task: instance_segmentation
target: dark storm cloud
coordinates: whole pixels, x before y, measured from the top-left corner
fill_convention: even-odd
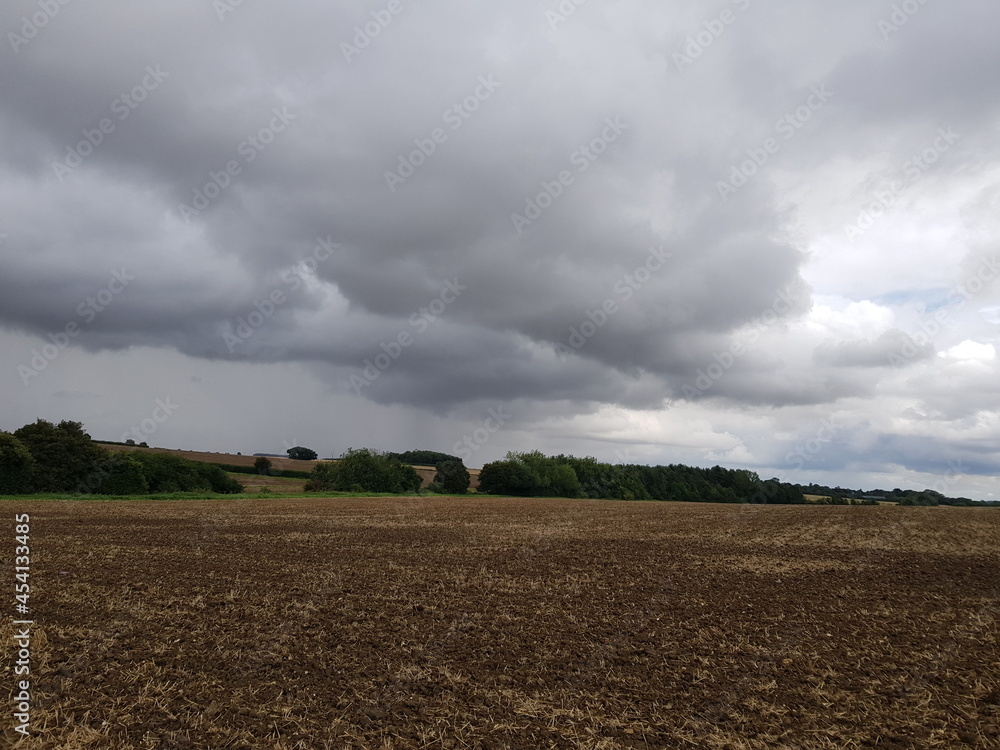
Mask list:
[[[447,279],[458,279],[472,289],[449,316],[464,326],[446,348],[411,356],[397,363],[393,377],[423,379],[445,364],[456,380],[475,380],[477,385],[440,391],[413,383],[393,390],[452,400],[482,392],[565,393],[565,368],[547,368],[535,353],[500,386],[478,370],[495,371],[511,347],[493,347],[470,366],[464,356],[484,335],[560,345],[609,297],[621,303],[621,312],[579,354],[605,366],[579,396],[614,393],[614,372],[650,371],[664,377],[690,371],[709,350],[689,352],[697,332],[724,333],[749,319],[779,287],[794,281],[798,255],[775,239],[760,186],[750,186],[740,207],[714,202],[697,206],[677,188],[667,196],[690,212],[683,225],[654,231],[642,188],[678,157],[645,109],[608,77],[595,81],[539,54],[561,45],[528,9],[512,9],[540,49],[517,57],[504,48],[516,39],[494,11],[450,12],[446,19],[455,26],[443,48],[433,49],[419,33],[444,6],[409,6],[352,61],[348,72],[330,37],[307,39],[288,57],[272,54],[294,17],[305,30],[323,24],[342,29],[366,13],[238,9],[216,27],[212,18],[189,22],[173,11],[138,13],[114,5],[66,16],[19,54],[5,75],[7,112],[14,130],[46,139],[22,177],[42,181],[62,220],[13,235],[3,305],[7,322],[42,334],[72,318],[72,309],[99,288],[107,269],[126,265],[140,280],[95,321],[82,346],[124,348],[139,343],[174,346],[197,356],[231,356],[218,333],[260,299],[314,236],[331,236],[343,247],[315,272],[358,315],[345,330],[334,321],[318,336],[296,322],[298,307],[318,304],[313,294],[290,299],[236,356],[316,359],[349,366],[391,333]],[[666,247],[672,262],[624,301],[614,285],[643,265],[650,247]],[[97,203],[115,196],[107,188],[134,190],[149,202],[140,221]],[[520,233],[510,215],[526,214],[562,173],[573,179],[538,217]],[[52,254],[85,256],[88,270],[40,266],[38,257]],[[696,166],[682,163],[677,171],[683,187]],[[662,163],[646,163],[646,147],[661,151]],[[408,174],[413,173],[391,187],[386,173]],[[85,47],[90,65],[71,65]],[[91,153],[86,141],[90,133],[103,140]],[[235,263],[222,280],[217,265]],[[117,42],[96,46],[114,30]],[[59,224],[73,229],[58,237]]]
[[[892,3],[733,2],[715,8],[591,2],[554,24],[547,4],[408,2],[386,17],[384,3],[240,5],[221,16],[209,1],[149,7],[122,2],[68,4],[23,47],[3,49],[0,166],[0,325],[46,338],[74,322],[82,329],[72,344],[95,351],[161,346],[207,360],[304,363],[335,392],[444,412],[493,399],[521,399],[587,413],[603,403],[650,410],[685,393],[748,330],[773,331],[698,391],[698,400],[751,407],[820,404],[874,394],[884,359],[901,340],[895,331],[793,344],[782,338],[813,308],[793,212],[776,186],[790,174],[802,179],[838,160],[879,156],[900,165],[941,126],[964,133],[955,170],[984,167],[1000,101],[994,95],[998,54],[991,38],[1000,10],[983,0],[927,4],[889,35],[878,24],[893,13]],[[405,332],[413,341],[363,388],[350,382]],[[425,331],[416,323],[450,283],[464,288]],[[33,4],[0,15],[0,30],[17,32]],[[733,11],[732,22],[702,42],[723,8]],[[684,67],[675,62],[693,39],[703,48]],[[116,272],[135,278],[119,291],[106,291]],[[935,348],[927,345],[908,364],[925,366]]]

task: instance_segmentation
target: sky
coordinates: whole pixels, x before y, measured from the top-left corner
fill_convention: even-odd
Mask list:
[[[151,5],[115,0],[12,0],[0,13],[0,429],[11,430],[37,419],[81,421],[94,438],[206,451],[280,453],[297,444],[334,457],[351,447],[440,450],[478,467],[515,449],[586,455],[613,462],[743,467],[769,478],[856,488],[934,488],[948,495],[1000,500],[1000,46],[1000,6],[991,0],[651,2],[363,0],[282,4],[234,0],[183,0]]]

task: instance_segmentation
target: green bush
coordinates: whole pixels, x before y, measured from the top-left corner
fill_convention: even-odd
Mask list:
[[[335,462],[324,462],[316,466],[309,481],[305,486],[306,491],[368,492],[376,493],[407,493],[418,492],[422,483],[420,477],[411,466],[405,465],[386,453],[367,449],[349,449]]]
[[[35,461],[27,447],[17,438],[10,433],[0,432],[0,494],[14,494],[29,493],[33,491],[33,482],[35,474]]]
[[[434,451],[424,450],[412,450],[401,453],[386,453],[388,457],[396,459],[402,463],[406,464],[415,465],[437,466],[446,461],[456,461],[461,462],[461,459],[452,455]]]
[[[573,464],[564,457],[547,457],[537,450],[523,453],[509,452],[505,460],[491,463],[484,466],[480,474],[479,491],[491,494],[501,494],[521,496],[558,497],[579,497],[585,493]]]
[[[99,466],[95,474],[100,473],[96,488],[92,490],[93,494],[118,496],[147,494],[149,489],[148,481],[145,476],[142,464],[134,458],[131,454],[114,452],[109,458]]]
[[[632,467],[623,467],[620,473],[615,486],[613,497],[617,499],[632,501],[650,500],[651,496],[638,475],[634,472],[629,470]]]
[[[556,464],[550,467],[549,472],[550,487],[553,495],[559,497],[575,498],[581,496],[581,484],[574,469],[570,466],[566,464]]]
[[[459,461],[444,461],[437,466],[437,471],[430,489],[435,492],[439,491],[431,488],[438,484],[441,493],[452,494],[467,494],[471,481],[470,475],[463,462]]]
[[[65,421],[56,425],[40,419],[15,431],[14,436],[27,448],[34,460],[32,487],[35,492],[75,492],[93,473],[96,467],[109,456],[109,452],[95,444],[84,430],[82,423]]]
[[[488,494],[503,495],[528,496],[537,494],[538,477],[523,463],[513,460],[505,460],[488,463],[482,467],[479,480],[479,492]]]
[[[243,492],[242,486],[217,465],[192,461],[165,453],[141,453],[131,454],[142,466],[149,485],[149,493],[158,494],[181,492],[208,491],[229,494],[238,494]]]
[[[230,473],[255,475],[257,471],[254,466],[224,464],[220,463],[211,463],[224,471]],[[307,471],[272,469],[270,471],[270,476],[278,477],[302,479],[309,479],[313,475]]]

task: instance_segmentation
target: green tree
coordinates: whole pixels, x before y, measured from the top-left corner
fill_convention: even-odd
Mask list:
[[[613,498],[631,501],[638,500],[650,500],[651,496],[643,483],[639,474],[636,470],[637,467],[630,465],[620,467],[620,472],[615,484]]]
[[[756,494],[761,481],[757,473],[749,470],[736,470],[734,474],[732,488],[741,501],[745,501]]]
[[[437,473],[433,481],[440,486],[442,492],[450,494],[466,494],[471,482],[469,473],[462,461],[444,461],[437,466]]]
[[[553,495],[560,497],[574,498],[580,496],[582,491],[580,482],[573,467],[567,464],[557,464],[552,466],[549,473],[550,487]]]
[[[238,494],[243,492],[243,486],[219,467],[211,464],[196,462],[165,453],[154,453],[139,452],[130,454],[142,466],[149,485],[149,493],[161,494],[183,492],[209,491],[225,494]]]
[[[413,467],[402,463],[394,457],[386,453],[365,448],[359,449],[351,449],[347,451],[335,462],[322,462],[314,468],[310,481],[306,485],[306,491],[372,492],[377,493],[410,493],[419,491],[422,483],[421,479]]]
[[[244,492],[244,486],[219,467],[211,464],[184,460],[190,466],[190,470],[199,477],[200,481],[206,483],[210,491],[222,494],[240,494]]]
[[[35,468],[35,462],[28,448],[16,437],[10,433],[0,432],[0,494],[32,493]]]
[[[296,460],[318,460],[318,455],[315,451],[305,447],[297,446],[287,450],[288,458]]]
[[[114,452],[99,468],[101,475],[100,480],[93,494],[118,496],[147,494],[149,486],[143,470],[142,464],[129,454]]]
[[[403,493],[418,493],[422,486],[423,482],[420,476],[412,466],[398,462],[392,464],[392,473],[397,489],[391,490],[392,492]]]
[[[537,477],[525,463],[515,460],[504,460],[487,463],[481,470],[479,480],[479,492],[490,494],[501,495],[530,496],[537,494]]]
[[[79,486],[91,476],[100,463],[108,458],[108,451],[95,444],[79,422],[63,421],[56,425],[42,419],[16,430],[14,434],[27,448],[35,460],[34,479],[33,484],[38,492],[79,492]]]
[[[445,461],[461,461],[461,459],[452,455],[434,451],[424,450],[412,450],[401,453],[390,453],[386,455],[397,459],[405,464],[418,465],[436,466]]]
[[[267,457],[261,456],[256,458],[254,465],[255,470],[258,475],[270,475],[272,463]]]
[[[321,462],[315,466],[309,478],[304,487],[304,491],[309,492],[324,492],[337,491],[336,487],[338,483],[337,468],[336,463],[332,462]]]

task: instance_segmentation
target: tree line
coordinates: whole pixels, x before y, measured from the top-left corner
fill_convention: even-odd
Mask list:
[[[226,471],[307,477],[306,492],[350,492],[415,494],[421,491],[423,481],[412,464],[433,466],[437,469],[429,492],[464,495],[470,488],[470,474],[460,458],[444,453],[418,450],[396,453],[367,449],[349,449],[335,461],[317,463],[312,472],[274,471],[266,457],[258,457],[253,468],[196,462],[166,453],[109,450],[94,442],[81,423],[66,421],[56,424],[40,419],[11,433],[0,431],[0,495],[48,493],[111,495],[134,495],[188,492],[242,493],[244,488]],[[966,498],[950,498],[934,490],[852,490],[811,484],[802,486],[773,479],[763,480],[754,471],[719,467],[703,468],[677,464],[655,466],[603,463],[592,457],[547,456],[536,450],[528,452],[509,452],[503,460],[487,463],[480,471],[478,493],[491,495],[700,502],[794,504],[806,503],[805,493],[825,497],[830,504],[874,504],[883,500],[903,505],[996,505],[1000,503],[979,503]],[[312,450],[298,446],[288,451],[290,457],[305,459],[316,457]]]
[[[351,448],[336,461],[318,464],[314,469],[305,487],[306,492],[322,492],[327,491],[414,494],[421,490],[423,480],[412,465],[414,453],[421,453],[419,464],[436,465],[436,475],[428,489],[432,492],[452,494],[465,494],[470,484],[470,475],[461,460],[448,455],[431,452],[410,452],[406,454],[398,454],[362,448],[356,449]]]
[[[762,481],[755,472],[741,469],[732,470],[717,466],[707,469],[682,465],[655,466],[603,463],[592,457],[581,458],[565,455],[548,457],[537,451],[508,453],[505,459],[486,464],[480,472],[479,492],[498,495],[637,500],[724,502],[748,502],[794,504],[806,502],[801,487],[774,479]]]
[[[165,453],[111,451],[95,443],[79,422],[63,421],[57,425],[40,419],[11,433],[0,432],[0,495],[51,493],[66,494],[123,496],[183,492],[207,492],[234,494],[243,492],[243,487],[218,466],[188,460]]]

